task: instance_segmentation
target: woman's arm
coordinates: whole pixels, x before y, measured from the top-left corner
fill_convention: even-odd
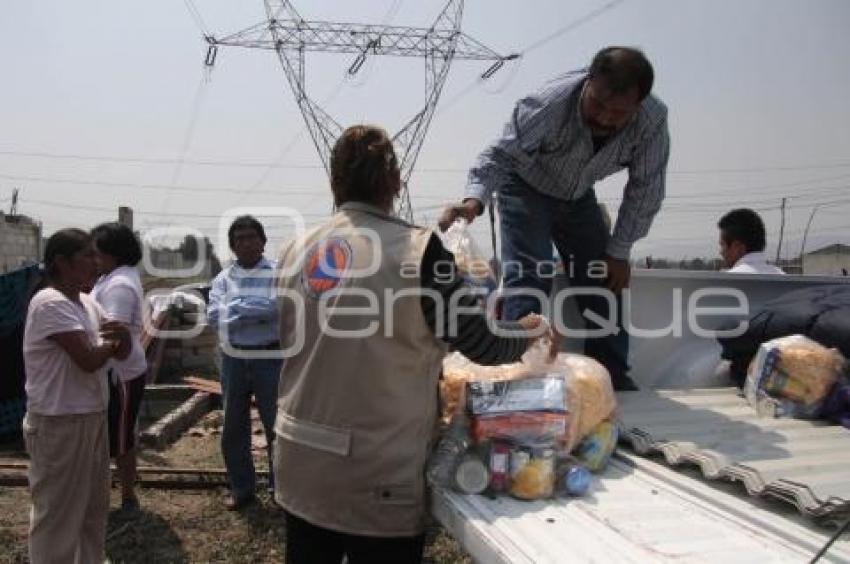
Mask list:
[[[118,348],[118,341],[104,341],[101,345],[92,346],[88,336],[84,331],[71,331],[53,334],[49,338],[55,341],[71,358],[76,365],[83,370],[90,373],[99,369],[111,358],[115,355]]]

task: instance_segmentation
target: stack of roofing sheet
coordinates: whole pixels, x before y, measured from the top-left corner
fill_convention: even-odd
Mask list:
[[[793,504],[804,514],[832,521],[850,516],[850,430],[822,422],[758,417],[735,387],[686,390],[618,393],[621,421],[621,436],[640,454],[660,453],[668,463],[675,465],[687,463],[697,465],[705,477],[711,479],[728,479],[742,483],[750,495],[775,497]]]

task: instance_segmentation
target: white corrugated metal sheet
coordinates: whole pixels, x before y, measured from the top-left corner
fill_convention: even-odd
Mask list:
[[[751,502],[715,489],[699,481],[684,477],[661,465],[628,455],[621,455],[613,460],[603,474],[596,476],[587,497],[526,502],[505,496],[492,498],[438,491],[433,494],[433,514],[479,563],[625,562],[801,562],[809,560],[829,538],[829,532],[812,527],[806,523],[784,518]],[[850,557],[849,542],[841,540],[824,557],[824,562],[847,562]]]
[[[759,417],[735,388],[665,391],[643,391],[618,394],[622,436],[639,454],[660,453],[669,464],[696,464],[706,478],[734,480],[743,484],[750,495],[774,497],[792,503],[804,514],[834,521],[850,518],[850,430],[820,422]]]

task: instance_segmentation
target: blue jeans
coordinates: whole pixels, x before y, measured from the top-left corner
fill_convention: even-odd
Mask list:
[[[544,195],[530,187],[525,181],[514,175],[511,181],[499,187],[499,208],[502,248],[503,281],[506,289],[533,288],[549,295],[554,277],[539,266],[542,261],[553,261],[553,243],[564,262],[566,274],[571,287],[605,287],[605,279],[596,275],[599,271],[587,268],[590,261],[603,260],[609,238],[609,231],[592,189],[578,200],[566,201]],[[607,368],[615,385],[626,380],[628,369],[628,335],[624,329],[621,296],[616,296],[618,333],[609,336],[586,339],[584,345],[585,354],[597,360]],[[541,311],[540,301],[530,296],[509,296],[504,299],[503,316],[506,320],[516,320],[529,313]],[[609,319],[609,302],[602,296],[575,295],[579,313],[589,310],[605,319]],[[591,330],[600,327],[582,315],[586,329]]]
[[[272,447],[275,434],[274,427],[277,405],[278,385],[282,364],[280,359],[250,359],[236,358],[222,353],[221,377],[224,418],[221,446],[232,494],[238,500],[249,498],[256,493],[256,475],[251,450],[251,429],[250,414],[251,396],[254,395],[267,441],[267,451],[271,481],[272,471]]]

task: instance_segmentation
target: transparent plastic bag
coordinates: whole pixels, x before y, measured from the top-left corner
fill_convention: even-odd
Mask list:
[[[505,440],[515,444],[526,445],[555,444],[567,435],[569,416],[566,412],[529,411],[476,416],[472,418],[472,436],[474,441],[479,442],[490,440]]]
[[[509,491],[512,496],[519,499],[528,500],[542,499],[552,497],[554,490],[556,475],[556,454],[551,445],[542,445],[532,446],[520,445],[513,448],[510,455],[510,467],[511,481]]]
[[[458,272],[472,287],[482,289],[482,293],[488,293],[496,287],[495,277],[488,261],[480,251],[469,233],[468,224],[465,219],[461,218],[453,223],[442,236],[443,242],[446,249],[453,253],[458,268]]]
[[[563,378],[566,410],[566,431],[557,438],[558,450],[571,451],[579,441],[592,432],[599,423],[612,417],[616,409],[616,400],[607,370],[595,360],[579,354],[559,353],[554,363],[547,362],[547,345],[539,340],[523,357],[521,362],[493,367],[483,366],[473,363],[458,353],[449,354],[443,362],[443,379],[440,384],[443,409],[443,421],[448,422],[454,414],[462,413],[466,405],[466,382],[483,382],[506,381],[546,376]],[[542,427],[546,428],[546,423],[541,423]]]
[[[762,344],[749,368],[744,388],[745,397],[761,416],[813,418],[818,416],[819,409],[844,369],[846,361],[836,349],[829,349],[804,335],[792,335],[771,340]]]
[[[504,415],[520,412],[566,412],[565,381],[561,374],[548,375],[508,380],[486,381],[471,381],[466,384],[467,411],[474,416]]]
[[[475,364],[457,351],[446,356],[443,361],[443,375],[440,381],[440,392],[442,407],[442,421],[447,424],[454,415],[464,412],[466,402],[465,387],[467,382],[478,381],[504,380],[512,377],[508,370],[511,365],[485,366]]]
[[[617,426],[613,422],[605,420],[598,424],[591,433],[582,439],[573,451],[573,455],[577,461],[581,463],[592,472],[599,472],[605,468],[616,447],[619,435]]]
[[[544,375],[551,371],[554,364],[549,362],[548,357],[549,345],[547,339],[538,339],[526,352],[519,363],[490,366],[479,365],[471,361],[457,351],[444,357],[442,375],[440,382],[440,394],[442,406],[442,417],[443,423],[447,424],[455,414],[463,412],[466,404],[465,388],[467,382],[480,382],[513,380],[533,376]]]
[[[567,396],[572,425],[570,435],[574,441],[570,446],[570,451],[581,440],[589,435],[603,421],[612,417],[616,409],[616,400],[610,376],[606,368],[597,361],[587,356],[571,353],[562,353],[558,355],[555,363],[563,373],[567,374]]]

